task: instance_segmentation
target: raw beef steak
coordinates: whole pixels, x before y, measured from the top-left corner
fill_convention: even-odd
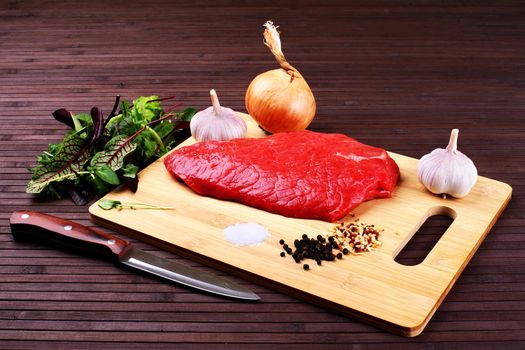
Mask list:
[[[362,202],[373,198],[390,197],[398,180],[399,172],[397,164],[390,158],[385,150],[363,144],[342,134],[330,134],[307,131],[280,133],[260,139],[246,138],[227,141],[215,141],[201,142],[172,151],[164,160],[164,164],[170,173],[187,184],[191,189],[200,194],[227,200],[237,201],[260,209],[290,217],[327,220],[334,221],[342,218]]]

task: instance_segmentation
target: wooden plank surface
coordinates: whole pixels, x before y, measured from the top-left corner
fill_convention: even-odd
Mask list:
[[[2,1],[0,5],[0,268],[0,349],[116,348],[191,348],[241,346],[252,348],[273,344],[295,348],[460,348],[485,349],[522,348],[525,340],[525,272],[524,192],[525,72],[525,3],[520,1],[415,2],[359,1],[307,1],[296,4],[268,1],[220,1],[211,6],[206,2],[137,1],[83,2]],[[275,67],[271,56],[261,42],[262,22],[271,18],[282,28],[284,51],[292,64],[300,69],[317,97],[318,115],[311,128],[318,131],[342,131],[365,142],[417,158],[443,143],[443,138],[453,126],[461,129],[460,149],[473,159],[481,175],[509,183],[514,189],[513,199],[422,335],[412,339],[399,337],[244,281],[266,300],[259,304],[234,303],[158,282],[145,276],[135,275],[98,261],[39,246],[13,243],[6,220],[14,209],[39,210],[89,224],[87,207],[75,207],[67,200],[41,201],[23,193],[36,154],[60,139],[66,128],[54,122],[50,113],[61,106],[80,113],[96,105],[109,112],[115,93],[127,98],[150,94],[175,95],[186,104],[201,108],[208,106],[208,88],[218,89],[223,104],[243,111],[244,91],[255,74]],[[141,248],[209,270],[204,267],[139,242]],[[431,229],[420,233],[423,239],[414,249],[414,256],[433,235]]]
[[[104,210],[95,202],[89,209],[92,220],[96,223],[168,250],[240,275],[253,282],[276,289],[388,330],[394,333],[412,337],[420,334],[510,200],[512,189],[506,184],[480,176],[470,194],[462,199],[444,198],[432,194],[421,185],[416,175],[417,159],[391,153],[400,170],[400,180],[391,198],[371,201],[362,204],[338,222],[372,224],[380,231],[381,247],[361,256],[347,256],[343,259],[317,267],[312,260],[303,262],[312,264],[312,268],[306,272],[290,258],[282,259],[277,255],[283,250],[278,240],[283,239],[290,244],[305,233],[312,237],[331,233],[336,224],[323,221],[288,218],[230,201],[220,200],[196,194],[180,181],[175,181],[164,165],[163,157],[139,173],[139,186],[136,192],[119,188],[104,196],[101,200],[117,200],[123,203],[149,203],[164,207],[171,207],[175,210]],[[393,260],[428,218],[438,214],[449,215],[454,221],[420,264],[408,266]],[[232,225],[254,221],[269,231],[262,243],[238,247],[225,239],[223,230]],[[247,137],[265,137],[266,135],[249,115],[241,114],[248,126]],[[177,147],[189,146],[196,141],[190,137]]]

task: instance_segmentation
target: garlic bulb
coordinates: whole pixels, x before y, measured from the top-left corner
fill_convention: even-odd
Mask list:
[[[232,109],[220,106],[216,92],[212,89],[210,93],[212,104],[213,105],[195,114],[191,120],[190,125],[190,129],[192,136],[199,141],[220,140],[229,140],[235,138],[241,138],[245,136],[247,131],[247,126],[244,120],[234,111]]]
[[[420,182],[431,192],[437,194],[443,194],[444,199],[447,194],[457,198],[466,196],[475,184],[477,180],[477,169],[471,160],[464,154],[457,150],[458,129],[452,129],[449,143],[446,149],[438,148],[434,150],[429,154],[423,156],[418,163],[417,174]]]

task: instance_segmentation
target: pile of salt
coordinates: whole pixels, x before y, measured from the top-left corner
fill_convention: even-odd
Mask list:
[[[268,231],[265,227],[254,222],[247,223],[240,223],[229,226],[223,230],[226,240],[233,244],[241,246],[256,244],[261,242],[265,240],[269,235]]]

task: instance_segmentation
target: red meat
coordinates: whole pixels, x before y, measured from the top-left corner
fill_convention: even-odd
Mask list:
[[[289,217],[327,220],[334,221],[342,218],[362,202],[375,198],[390,197],[399,177],[398,165],[390,158],[385,150],[363,144],[342,134],[330,134],[307,131],[300,132],[280,133],[260,139],[246,138],[227,141],[215,141],[201,142],[172,151],[164,160],[164,164],[170,173],[187,184],[191,189],[200,194],[237,202]]]

